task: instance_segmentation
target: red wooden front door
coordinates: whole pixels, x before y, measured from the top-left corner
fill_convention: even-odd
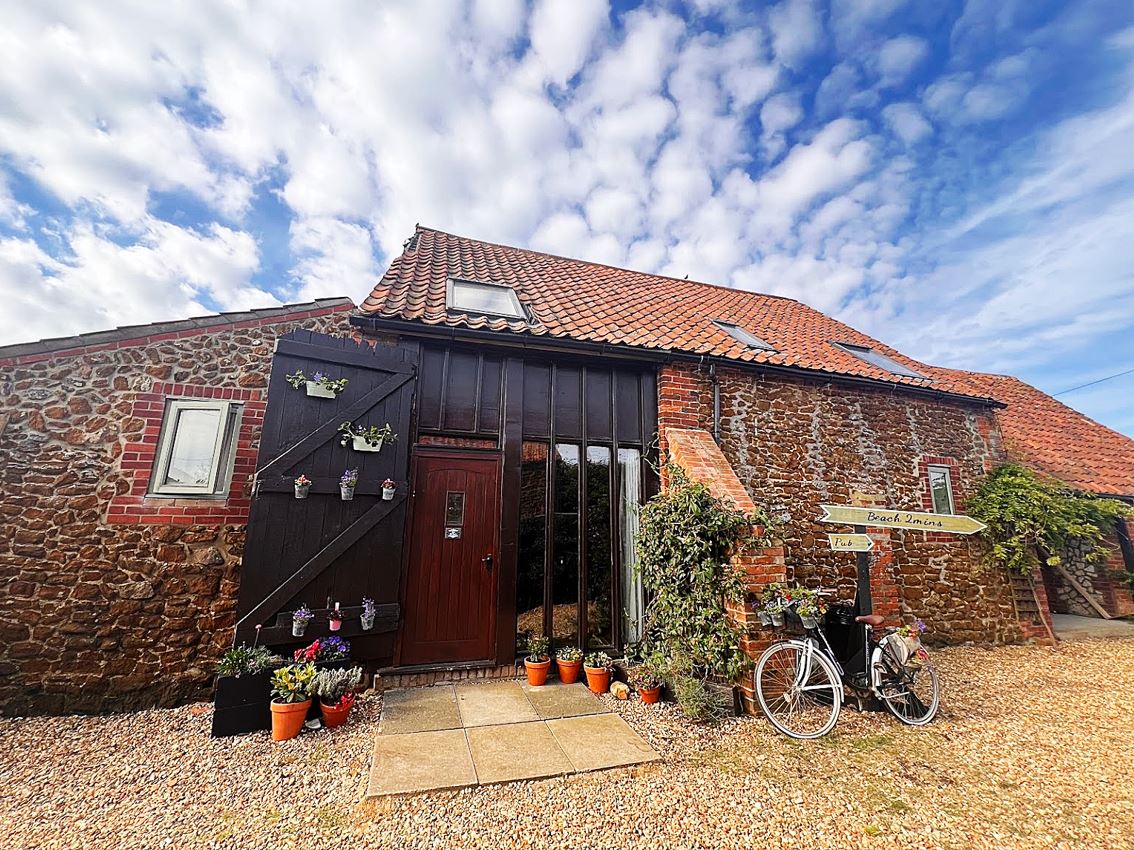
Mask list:
[[[500,456],[478,454],[432,453],[420,451],[415,461],[414,498],[400,663],[406,665],[487,660],[495,656],[494,643],[497,597]]]

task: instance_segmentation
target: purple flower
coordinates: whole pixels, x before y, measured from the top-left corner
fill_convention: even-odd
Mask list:
[[[316,371],[313,375],[311,380],[315,382],[323,381],[326,377],[322,372]]]
[[[333,635],[320,641],[318,653],[318,659],[323,661],[344,659],[349,656],[350,648],[350,644],[340,637]]]

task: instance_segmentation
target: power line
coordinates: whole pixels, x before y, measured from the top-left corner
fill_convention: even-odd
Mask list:
[[[1134,367],[1121,372],[1090,382],[1061,391],[1053,394],[1053,397],[1062,395],[1107,381],[1133,373],[1134,373]]]

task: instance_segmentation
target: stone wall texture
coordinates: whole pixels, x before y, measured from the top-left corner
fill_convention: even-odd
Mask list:
[[[1102,545],[1105,550],[1097,560],[1089,561],[1085,558],[1085,547],[1080,544],[1070,546],[1061,556],[1063,568],[1093,600],[1113,617],[1134,615],[1134,596],[1125,580],[1127,569],[1117,532],[1104,536]],[[1055,612],[1091,617],[1100,616],[1098,611],[1059,570],[1044,566],[1044,578],[1051,606]]]
[[[856,570],[854,554],[831,552],[826,533],[852,529],[820,523],[820,504],[877,504],[913,510],[923,509],[927,493],[926,464],[947,461],[952,468],[956,510],[962,513],[968,488],[1004,457],[994,413],[977,404],[878,388],[720,368],[720,447],[755,502],[782,520],[781,535],[788,578],[810,586],[837,587],[841,598],[853,599]],[[927,621],[929,641],[949,643],[1017,641],[1022,637],[1010,581],[1002,572],[984,565],[983,546],[973,538],[902,530],[868,529],[876,543],[871,570],[875,610],[894,623],[919,617]],[[665,450],[667,427],[712,429],[712,383],[708,372],[691,364],[666,366],[659,379],[660,439]]]
[[[6,714],[110,710],[169,704],[207,695],[217,659],[230,643],[251,480],[259,437],[259,418],[276,336],[296,328],[348,334],[343,306],[298,313],[266,323],[254,320],[154,338],[143,337],[89,349],[0,361],[0,583],[0,708]],[[146,499],[145,485],[152,462],[152,444],[165,396],[230,398],[245,403],[236,470],[227,500]]]

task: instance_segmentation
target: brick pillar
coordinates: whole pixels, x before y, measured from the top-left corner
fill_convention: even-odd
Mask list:
[[[666,486],[665,465],[671,460],[668,433],[671,428],[712,430],[712,386],[708,376],[693,364],[683,363],[673,363],[663,366],[658,377],[658,424],[660,459],[662,468],[662,486]]]
[[[898,626],[902,624],[900,601],[900,592],[898,583],[890,529],[879,527],[869,527],[865,530],[874,541],[874,547],[870,554],[870,582],[873,613],[885,617],[885,626]],[[885,500],[882,495],[857,493],[852,494],[851,504],[860,507],[885,507]]]
[[[667,448],[672,462],[681,467],[689,478],[706,486],[714,496],[742,511],[754,512],[755,505],[710,434],[705,430],[681,428],[671,424],[667,430]],[[768,583],[784,581],[786,574],[784,548],[778,545],[760,549],[749,549],[734,553],[729,562],[741,572],[747,600],[761,593]],[[747,604],[728,604],[725,615],[742,630],[741,647],[754,660],[774,639],[773,632],[760,628],[757,617]],[[746,713],[759,713],[749,677],[743,677],[734,684],[739,690]]]

